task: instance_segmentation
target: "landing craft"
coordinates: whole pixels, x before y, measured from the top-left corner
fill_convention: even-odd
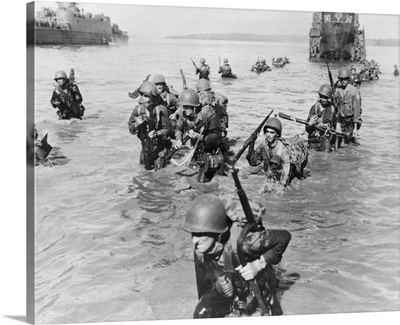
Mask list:
[[[43,8],[36,13],[35,22],[35,45],[110,45],[123,44],[128,42],[129,37],[126,31],[120,30],[117,24],[111,24],[110,17],[100,14],[93,15],[89,12],[85,13],[83,9],[78,8],[77,3],[73,2],[57,2],[58,7],[55,11],[51,8]]]
[[[365,40],[365,35],[364,30],[359,28],[358,14],[352,13],[326,12],[315,12],[313,15],[313,20],[309,35],[310,39],[309,58],[326,58],[329,60],[349,60],[359,62],[366,59]]]

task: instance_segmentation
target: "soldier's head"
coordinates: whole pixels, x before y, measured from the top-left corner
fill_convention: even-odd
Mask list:
[[[155,101],[155,99],[158,94],[156,85],[152,82],[148,81],[144,82],[143,82],[139,90],[140,96],[141,94],[140,101],[140,102],[148,106]]]
[[[319,100],[323,106],[328,104],[330,99],[331,99],[332,93],[332,88],[331,86],[327,84],[323,84],[320,88],[318,92],[319,98]]]
[[[65,72],[61,70],[59,71],[57,71],[55,75],[54,79],[57,83],[57,84],[61,86],[62,85],[64,84],[68,77],[67,76]]]
[[[338,74],[339,83],[342,88],[345,88],[347,85],[349,83],[351,74],[349,69],[345,67],[339,69]]]
[[[191,89],[187,89],[182,92],[182,93],[179,98],[178,104],[183,107],[183,114],[185,118],[191,118],[195,116],[196,110],[200,105],[199,98],[199,96],[195,90]]]
[[[228,59],[226,58],[225,57],[223,61],[226,66],[228,63]]]
[[[217,245],[224,241],[223,236],[229,230],[228,223],[229,218],[227,216],[225,207],[222,201],[216,196],[212,194],[205,194],[196,198],[188,209],[183,229],[192,234],[192,241],[195,247],[195,249],[201,253],[209,253],[215,250]]]
[[[210,84],[207,80],[202,78],[197,82],[196,89],[199,96],[200,104],[204,106],[211,104],[212,100],[213,92],[212,94],[212,89]]]
[[[204,60],[206,59],[202,58],[201,57],[200,62],[203,66],[204,65],[206,61]]]
[[[156,85],[157,89],[157,92],[160,94],[164,92],[166,87],[166,83],[165,79],[162,75],[158,74],[159,75],[154,75],[152,82]]]
[[[270,118],[266,123],[263,129],[264,133],[265,139],[269,144],[275,143],[280,136],[281,138],[282,130],[282,125],[279,119],[277,118]]]

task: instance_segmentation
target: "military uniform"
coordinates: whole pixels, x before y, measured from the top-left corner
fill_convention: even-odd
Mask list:
[[[52,97],[50,101],[53,107],[57,109],[57,114],[59,117],[59,119],[81,118],[83,115],[85,109],[82,104],[83,99],[81,94],[77,85],[70,83],[67,78],[63,85],[60,86],[62,90],[59,90],[57,87],[53,92]],[[63,99],[67,96],[70,98],[71,102],[70,103]],[[64,94],[60,92],[63,90]]]

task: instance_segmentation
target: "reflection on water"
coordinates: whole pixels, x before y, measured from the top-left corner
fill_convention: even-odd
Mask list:
[[[48,141],[54,148],[44,165],[36,167],[36,310],[38,323],[57,323],[191,318],[197,300],[190,235],[181,229],[187,209],[194,198],[204,193],[237,195],[232,177],[216,176],[211,183],[197,183],[197,170],[171,164],[161,171],[146,171],[139,164],[140,142],[128,129],[128,119],[136,103],[127,94],[139,86],[146,75],[162,73],[178,92],[182,91],[179,69],[183,68],[189,87],[194,88],[197,80],[189,58],[198,56],[198,47],[187,40],[164,40],[154,53],[154,44],[143,43],[116,47],[36,47],[36,127],[44,134],[49,133]],[[301,314],[393,310],[398,309],[399,212],[400,192],[398,109],[399,82],[393,82],[392,63],[398,59],[395,48],[370,47],[367,52],[378,61],[383,72],[378,81],[363,83],[361,87],[364,123],[360,131],[359,145],[341,149],[330,154],[311,152],[304,180],[295,179],[284,194],[273,188],[261,191],[266,177],[249,167],[244,153],[236,164],[244,188],[248,197],[265,205],[267,212],[262,223],[269,228],[288,229],[292,234],[292,240],[277,271],[280,282],[279,296],[285,314]],[[273,109],[304,119],[315,102],[320,85],[329,81],[325,63],[308,61],[308,44],[203,41],[202,49],[210,62],[222,52],[227,56],[238,79],[226,81],[218,77],[216,64],[210,66],[212,89],[229,97],[229,134],[232,151],[237,152],[266,115]],[[83,121],[59,122],[50,102],[54,71],[74,67],[86,110]],[[254,59],[247,53],[262,53],[264,57],[282,52],[290,58],[291,64],[259,75],[249,71]],[[284,137],[304,136],[304,125],[282,119]],[[179,162],[190,151],[182,149],[173,157]],[[330,68],[334,76],[343,63],[333,61]],[[60,67],[59,55],[63,55],[63,67]]]

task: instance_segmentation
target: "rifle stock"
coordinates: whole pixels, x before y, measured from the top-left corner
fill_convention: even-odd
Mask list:
[[[238,151],[233,160],[235,164],[237,162],[243,153],[253,140],[256,139],[261,130],[263,126],[269,118],[270,116],[273,112],[273,110],[271,110],[271,111],[257,128],[250,136],[245,142],[241,149]]]
[[[233,168],[232,174],[240,201],[246,217],[248,223],[243,230],[243,232],[239,239],[237,246],[240,262],[242,266],[245,266],[247,263],[242,250],[242,241],[249,231],[259,231],[264,230],[261,219],[257,224],[251,208],[246,194],[241,185],[240,181],[238,177],[238,169]],[[282,315],[283,312],[278,299],[277,298],[275,289],[273,284],[267,273],[265,271],[265,277],[267,282],[268,288],[272,297],[271,302],[268,307],[265,302],[261,291],[258,284],[255,279],[249,280],[248,282],[252,289],[256,297],[260,307],[262,315]]]

